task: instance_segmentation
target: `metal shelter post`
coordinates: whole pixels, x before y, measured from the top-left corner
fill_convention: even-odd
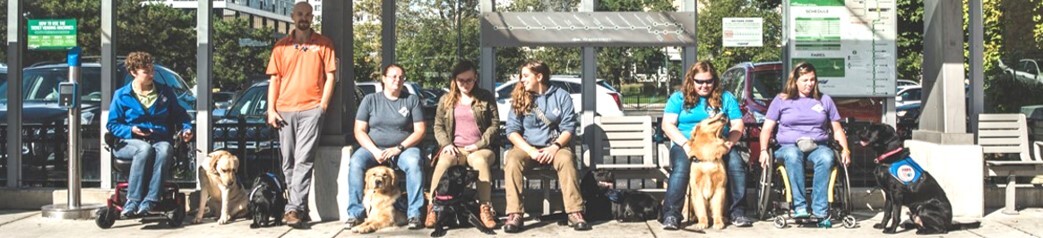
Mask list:
[[[100,135],[108,133],[106,126],[108,122],[108,116],[113,93],[117,87],[115,83],[116,71],[116,48],[117,42],[115,36],[117,33],[117,28],[115,24],[116,16],[116,0],[101,0],[101,59],[100,63],[101,67],[101,114],[99,126],[99,131]],[[100,162],[100,176],[101,182],[100,187],[103,189],[113,189],[112,163],[112,155],[111,151],[105,149],[101,149]],[[99,135],[99,141],[94,143],[102,144],[100,148],[105,148],[104,137]]]
[[[396,56],[395,47],[397,43],[395,30],[396,28],[396,0],[383,0],[382,3],[381,23],[382,27],[381,32],[381,53],[382,51],[381,57],[382,61],[381,66],[382,68],[396,62]],[[407,74],[406,81],[410,80]]]
[[[10,188],[16,188],[20,186],[21,177],[21,165],[22,157],[21,150],[22,140],[21,135],[22,94],[22,80],[8,80],[8,89],[6,93],[8,97],[7,110],[7,153],[7,169],[6,186]],[[25,40],[25,36],[21,34],[21,30],[25,23],[22,13],[23,2],[20,0],[9,0],[7,11],[7,53],[8,79],[22,79],[22,58],[23,50],[22,46]]]
[[[913,131],[912,139],[941,144],[974,144],[973,134],[968,134],[966,128],[966,110],[965,105],[963,53],[962,2],[942,0],[924,0],[924,42],[923,87],[922,113],[920,117],[919,130]]]
[[[196,104],[196,126],[194,127],[197,164],[200,164],[198,159],[206,158],[213,148],[212,137],[211,131],[212,127],[211,114],[212,116],[212,100],[213,56],[212,34],[213,22],[213,5],[212,1],[198,1],[196,29],[197,33],[197,41],[196,46],[197,50],[196,63],[197,67],[196,94],[197,99]],[[199,181],[196,181],[196,188],[200,188]]]
[[[480,69],[479,75],[480,79],[477,86],[480,88],[488,90],[495,93],[496,69],[495,62],[495,48],[486,46],[481,46],[480,48],[479,71]],[[495,0],[480,0],[479,5],[479,9],[481,14],[495,12]],[[486,37],[486,36],[480,34],[480,37]],[[506,120],[502,118],[501,120]]]
[[[581,59],[582,65],[581,69],[582,85],[581,96],[582,112],[580,128],[584,128],[584,141],[588,149],[591,162],[600,161],[603,157],[603,137],[601,129],[594,125],[596,115],[597,93],[596,74],[597,70],[596,52],[594,47],[587,46],[581,48]],[[579,7],[579,12],[594,12],[597,4],[597,0],[582,0]]]
[[[697,61],[697,53],[698,39],[689,46],[684,46],[682,50],[682,66],[680,74],[682,82],[688,69]],[[695,28],[692,34],[698,34],[698,14],[697,10],[698,1],[686,1],[683,5],[683,12],[692,12],[694,15],[693,19],[690,19],[694,22]],[[718,67],[724,67],[725,69],[729,66],[715,66]]]

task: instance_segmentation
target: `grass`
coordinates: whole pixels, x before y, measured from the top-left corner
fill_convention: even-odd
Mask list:
[[[665,103],[668,97],[669,96],[663,95],[638,95],[626,96],[626,95],[621,99],[623,104],[642,104],[661,103]]]

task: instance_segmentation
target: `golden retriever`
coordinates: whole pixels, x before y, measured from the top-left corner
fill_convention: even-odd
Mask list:
[[[199,204],[197,212],[193,223],[201,223],[205,209],[208,205],[212,206],[219,206],[220,212],[218,222],[220,224],[226,224],[232,221],[236,218],[240,218],[248,216],[248,199],[245,189],[237,183],[236,175],[239,165],[239,161],[236,156],[226,151],[220,150],[211,153],[201,161],[198,176],[198,180],[201,187]],[[219,200],[220,204],[216,204]]]
[[[696,213],[697,222],[694,228],[700,230],[707,228],[709,220],[707,215],[707,205],[712,211],[713,225],[715,229],[723,229],[725,225],[723,218],[724,210],[726,206],[726,171],[722,161],[723,156],[727,153],[727,147],[721,134],[726,122],[722,114],[718,114],[700,122],[693,128],[691,138],[685,145],[688,149],[688,154],[692,162],[689,190],[693,207]]]
[[[377,166],[367,170],[365,174],[365,188],[363,200],[363,205],[366,209],[367,217],[364,222],[351,228],[351,231],[355,233],[370,233],[383,228],[398,224],[404,224],[405,216],[402,212],[395,210],[393,205],[401,195],[401,191],[397,186],[397,177],[395,172],[392,168],[385,166]]]

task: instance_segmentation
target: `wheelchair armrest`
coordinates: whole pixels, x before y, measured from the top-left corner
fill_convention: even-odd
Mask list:
[[[111,150],[114,146],[118,144],[121,139],[116,137],[110,132],[106,132],[103,136],[103,141],[107,148]]]

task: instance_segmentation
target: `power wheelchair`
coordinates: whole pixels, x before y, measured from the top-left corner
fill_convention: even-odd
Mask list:
[[[104,229],[111,228],[117,219],[135,219],[140,218],[143,223],[165,221],[171,227],[181,227],[186,215],[186,199],[184,194],[180,192],[177,184],[169,181],[169,175],[164,179],[163,188],[160,200],[149,214],[142,216],[129,216],[125,217],[121,216],[127,197],[127,191],[129,184],[125,179],[129,176],[132,161],[113,158],[113,167],[119,174],[123,181],[117,183],[115,191],[106,202],[106,207],[99,209],[96,213],[95,223],[99,227]],[[194,167],[190,145],[182,139],[182,133],[178,132],[174,137],[171,164],[172,172]],[[115,151],[116,146],[122,142],[109,133],[104,134],[105,147],[110,151]]]

